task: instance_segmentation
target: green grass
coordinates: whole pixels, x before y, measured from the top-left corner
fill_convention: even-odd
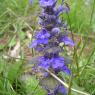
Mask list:
[[[4,40],[5,40],[7,39],[6,43],[0,43],[0,95],[27,95],[28,93],[32,93],[29,95],[46,95],[46,93],[39,84],[39,80],[37,80],[36,81],[35,76],[29,76],[29,78],[23,83],[20,79],[24,71],[23,66],[27,63],[29,63],[25,60],[23,60],[26,56],[23,52],[22,50],[21,54],[21,58],[24,58],[17,61],[16,62],[14,58],[7,59],[4,59],[4,55],[8,52],[8,49],[12,48],[16,43],[17,40],[15,39],[19,38],[21,42],[21,46],[24,47],[28,47],[25,45],[28,45],[30,40],[26,38],[26,32],[27,30],[31,31],[39,28],[37,24],[37,20],[38,20],[37,16],[39,15],[40,10],[38,4],[35,0],[34,5],[30,5],[28,1],[29,0],[0,0],[0,42],[2,38]],[[66,83],[67,81],[72,87],[82,91],[90,93],[91,95],[95,95],[95,48],[95,39],[93,39],[93,32],[95,35],[95,0],[90,0],[90,4],[89,2],[87,6],[86,4],[86,0],[65,0],[69,3],[71,10],[68,16],[66,13],[63,18],[67,20],[67,21],[71,31],[80,37],[82,36],[83,37],[81,41],[76,45],[74,50],[73,61],[71,65],[70,66],[73,73],[72,81],[67,75],[66,76],[63,72],[61,75],[64,79]],[[69,94],[67,95],[78,95],[77,93],[73,92],[69,92]],[[89,38],[90,34],[92,38],[91,39]],[[31,32],[32,34],[34,33],[32,32]],[[15,37],[16,35],[17,37],[17,38]]]
[[[86,0],[88,1],[84,0],[80,0],[82,1],[78,0],[77,1],[75,0],[67,0],[67,3],[68,1],[71,9],[70,15],[69,18],[70,16],[71,25],[73,29],[74,32],[79,33],[83,33],[85,36],[87,32],[95,32],[95,27],[93,27],[95,24],[94,19],[95,21],[95,1],[93,0]]]

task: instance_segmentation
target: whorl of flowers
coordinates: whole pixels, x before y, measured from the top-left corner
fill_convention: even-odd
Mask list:
[[[41,30],[36,32],[34,36],[34,39],[31,45],[30,44],[30,48],[34,48],[37,51],[42,53],[43,55],[38,57],[40,58],[37,60],[39,61],[38,66],[42,67],[44,69],[51,69],[56,73],[60,72],[61,71],[62,71],[70,75],[71,73],[69,69],[66,65],[64,61],[64,57],[59,54],[63,52],[63,46],[60,45],[60,43],[64,43],[64,45],[67,45],[74,46],[74,42],[69,38],[68,39],[67,30],[68,30],[67,27],[64,22],[61,21],[59,17],[61,13],[66,12],[68,13],[69,12],[69,8],[64,2],[64,0],[63,0],[63,4],[61,4],[57,9],[56,6],[57,0],[39,0],[40,8],[41,6],[42,10],[40,17],[39,15],[40,20],[39,18],[39,24],[42,28]],[[58,90],[63,94],[61,95],[65,95],[63,90],[61,89],[65,87],[60,86],[54,89],[57,89],[55,90],[54,91],[55,95],[57,95]],[[48,89],[47,92],[48,90],[48,95],[52,95]],[[61,32],[61,30],[63,27],[64,32]]]

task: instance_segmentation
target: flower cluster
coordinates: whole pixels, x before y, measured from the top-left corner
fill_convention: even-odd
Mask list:
[[[64,0],[63,0],[63,4],[62,4],[58,7],[56,7],[57,1],[58,0],[39,0],[39,3],[42,9],[42,12],[39,17],[39,24],[42,28],[40,31],[36,31],[35,36],[34,34],[34,39],[31,45],[30,44],[30,48],[35,48],[35,50],[42,53],[43,55],[39,57],[38,62],[39,60],[38,66],[40,66],[45,69],[51,69],[56,73],[60,72],[61,71],[62,71],[70,75],[71,73],[69,69],[66,65],[64,61],[64,57],[60,56],[60,53],[63,52],[63,46],[60,46],[60,43],[64,43],[64,45],[67,45],[74,46],[74,42],[69,38],[68,39],[67,30],[68,30],[66,25],[65,23],[61,21],[59,17],[61,13],[66,12],[68,13],[70,9],[69,9],[68,5],[64,3]],[[61,28],[63,28],[64,32],[61,32]],[[58,87],[58,89],[56,91],[59,89],[59,90],[63,87]],[[53,94],[49,94],[47,95],[51,95]],[[55,94],[53,95],[58,95],[56,94]]]

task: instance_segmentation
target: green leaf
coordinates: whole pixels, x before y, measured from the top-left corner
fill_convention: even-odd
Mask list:
[[[24,39],[26,35],[25,32],[21,31],[19,34],[21,40],[23,40]]]
[[[5,66],[4,62],[0,59],[1,60],[0,67],[0,73],[4,70],[4,66]]]
[[[11,65],[8,72],[8,79],[9,79],[11,83],[11,85],[18,76],[18,72],[19,73],[21,69],[20,70],[22,63],[18,62],[19,63],[11,64]]]
[[[8,46],[11,47],[12,47],[16,44],[16,40],[13,36],[13,38],[10,42]]]
[[[0,89],[3,89],[3,83],[0,79]]]
[[[0,45],[0,50],[2,50],[3,49],[5,45],[1,44]]]
[[[31,76],[31,77],[28,78],[25,83],[26,87],[25,85],[26,91],[29,95],[33,95],[31,94],[36,95],[46,95],[46,91],[43,89],[42,88],[39,84],[39,81],[36,80],[36,78]]]

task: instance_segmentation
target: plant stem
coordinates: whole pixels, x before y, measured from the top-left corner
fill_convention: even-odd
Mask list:
[[[82,73],[89,63],[95,51],[95,45],[94,48],[90,56],[87,61],[87,62],[84,66],[81,72],[79,73],[82,74]]]

